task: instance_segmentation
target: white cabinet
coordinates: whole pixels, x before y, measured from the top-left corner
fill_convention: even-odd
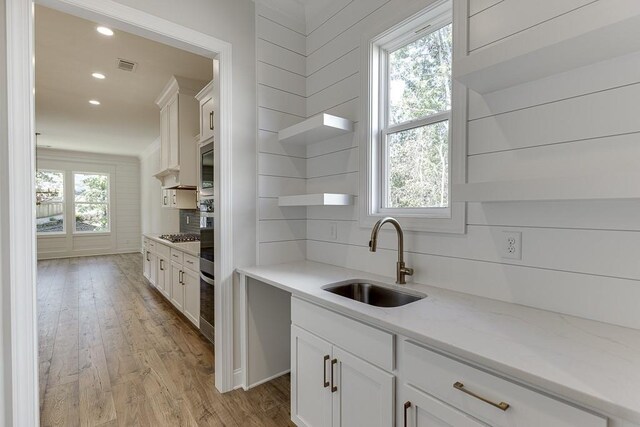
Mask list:
[[[578,426],[585,427],[604,427],[608,426],[606,418],[572,405],[560,401],[474,367],[409,340],[404,340],[400,348],[399,376],[402,383],[398,411],[404,411],[404,404],[408,402],[421,408],[418,417],[428,420],[430,416],[445,421],[445,410],[436,404],[440,402],[460,413],[450,411],[446,413],[450,416],[466,416],[495,427],[534,427],[543,426],[566,427]],[[410,391],[416,388],[424,392],[435,402],[424,399],[415,401],[420,398]],[[452,425],[478,425],[453,423]],[[414,422],[416,414],[413,410]]]
[[[486,425],[421,391],[408,385],[403,385],[399,391],[399,396],[401,424],[397,424],[404,427],[486,427]]]
[[[217,118],[216,111],[216,99],[214,95],[214,82],[213,80],[203,88],[196,96],[196,98],[199,102],[199,107],[200,115],[199,113],[200,129],[199,142],[201,143],[208,142],[214,135],[214,131],[216,127],[216,122]]]
[[[294,325],[291,329],[291,412],[292,420],[299,426],[315,426],[320,427],[332,425],[332,398],[330,386],[330,367],[332,352],[332,345],[326,341]]]
[[[183,268],[183,288],[184,294],[183,299],[184,315],[193,323],[197,326],[199,326],[200,311],[200,282],[199,273],[187,268]]]
[[[199,328],[200,310],[200,292],[199,259],[195,256],[184,252],[174,246],[165,245],[148,238],[144,238],[144,247],[143,274],[152,285],[195,325]]]
[[[392,345],[392,342],[386,342],[384,332],[300,300],[292,298],[292,313],[291,346],[292,356],[291,379],[292,389],[291,410],[292,418],[297,425],[310,427],[323,426],[392,426],[394,417],[394,375],[375,366],[368,359],[355,356],[353,353],[364,353],[380,346]],[[350,334],[361,326],[370,330],[364,329],[361,336],[357,337]],[[344,321],[344,328],[332,327]],[[335,342],[342,342],[347,349],[338,346]],[[348,336],[352,336],[351,342],[342,340]],[[376,341],[376,337],[382,337],[382,341]]]
[[[157,281],[156,288],[166,297],[170,298],[170,293],[171,275],[170,262],[165,258],[159,255],[158,256],[157,260],[158,264]]]
[[[359,426],[380,427],[393,425],[394,411],[394,376],[339,348],[334,346],[331,370],[333,386],[332,390],[333,394],[333,426]]]
[[[196,209],[196,190],[168,189],[162,189],[162,207],[182,209]]]
[[[195,155],[197,147],[193,139],[199,132],[199,103],[194,96],[204,86],[205,82],[173,76],[155,102],[160,109],[161,170],[154,175],[162,182],[162,186],[166,188],[183,187],[190,187],[195,188],[197,184]]]
[[[170,300],[175,307],[181,312],[184,310],[184,295],[183,274],[182,265],[172,260],[171,265],[171,295]]]

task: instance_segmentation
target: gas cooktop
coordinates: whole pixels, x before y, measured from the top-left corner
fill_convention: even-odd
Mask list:
[[[161,238],[168,241],[173,243],[192,242],[200,241],[200,237],[198,234],[188,233],[181,233],[179,234],[166,234],[158,236]]]

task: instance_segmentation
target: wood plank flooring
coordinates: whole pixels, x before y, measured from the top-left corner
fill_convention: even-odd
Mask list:
[[[40,261],[38,265],[38,312],[41,426],[292,426],[289,413],[289,377],[285,376],[246,392],[238,390],[222,395],[215,390],[213,348],[158,292],[147,284],[142,275],[142,254],[119,255]]]

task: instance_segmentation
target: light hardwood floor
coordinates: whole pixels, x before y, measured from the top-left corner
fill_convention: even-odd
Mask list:
[[[246,392],[238,390],[222,395],[214,387],[213,348],[159,293],[147,285],[142,275],[142,256],[138,254],[119,255],[42,261],[38,263],[38,310],[41,424],[45,426],[291,426],[289,419],[289,377],[285,376]]]

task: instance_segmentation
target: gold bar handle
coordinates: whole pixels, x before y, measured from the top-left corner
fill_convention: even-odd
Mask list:
[[[496,403],[464,388],[464,384],[460,382],[455,382],[453,385],[454,388],[463,392],[464,393],[491,405],[505,412],[510,406],[508,403],[504,402]]]
[[[330,384],[328,380],[327,382],[327,368],[326,363],[330,358],[330,356],[329,355],[325,355],[323,361],[323,384],[324,388],[326,388],[330,386]]]

